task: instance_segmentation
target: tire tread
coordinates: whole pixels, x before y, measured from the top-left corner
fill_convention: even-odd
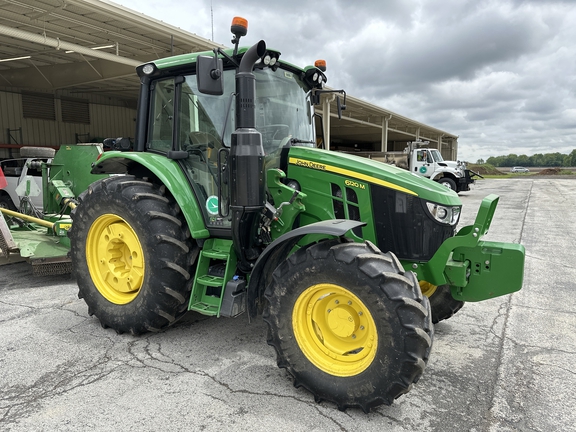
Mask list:
[[[198,246],[187,234],[186,224],[181,211],[172,197],[167,194],[166,189],[142,179],[128,175],[108,177],[92,184],[78,197],[79,205],[71,211],[72,225],[69,235],[71,242],[71,256],[74,263],[74,270],[79,287],[79,296],[87,303],[89,312],[97,317],[104,327],[136,335],[149,331],[158,332],[177,322],[187,311],[187,305],[190,294],[189,287]],[[133,301],[124,305],[115,305],[102,296],[91,279],[86,262],[85,241],[91,225],[96,218],[105,213],[114,213],[126,220],[136,231],[146,256],[146,270],[141,291]]]

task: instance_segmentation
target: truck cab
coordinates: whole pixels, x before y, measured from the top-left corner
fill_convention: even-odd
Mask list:
[[[470,184],[474,182],[471,174],[464,162],[456,161],[445,161],[438,149],[423,147],[419,147],[422,145],[427,145],[427,142],[416,141],[409,144],[405,151],[409,152],[409,167],[410,171],[417,174],[435,181],[457,192],[466,191],[470,190]]]
[[[429,141],[418,141],[408,142],[406,148],[402,151],[378,152],[371,151],[355,152],[351,153],[355,155],[369,158],[407,170],[416,175],[428,178],[458,193],[470,190],[470,184],[474,183],[473,176],[482,177],[473,171],[468,170],[465,163],[460,161],[445,161],[442,156],[440,150],[428,147]]]

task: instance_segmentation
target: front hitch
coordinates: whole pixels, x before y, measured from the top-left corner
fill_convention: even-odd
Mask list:
[[[511,293],[521,289],[523,281],[525,250],[524,246],[514,243],[491,242],[480,240],[487,233],[493,218],[499,197],[492,194],[483,199],[474,224],[463,228],[453,237],[446,240],[430,260],[424,263],[405,263],[406,269],[414,271],[417,275],[419,280],[423,280],[435,285],[450,284],[453,299],[464,301],[480,301]]]

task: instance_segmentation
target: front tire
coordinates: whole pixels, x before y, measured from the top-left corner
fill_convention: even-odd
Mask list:
[[[405,272],[394,255],[381,253],[372,243],[342,243],[335,241],[326,241],[298,250],[275,270],[272,281],[265,293],[268,303],[263,316],[268,325],[268,343],[276,349],[278,366],[286,369],[293,376],[295,387],[303,386],[313,394],[316,401],[328,400],[334,402],[341,411],[351,407],[360,407],[366,412],[381,404],[390,405],[394,399],[407,392],[420,377],[428,360],[433,338],[433,330],[428,300],[422,295],[413,272]]]
[[[439,180],[438,179],[438,183],[456,192],[457,190],[456,182],[452,179],[447,177],[444,177]]]
[[[173,198],[165,193],[164,188],[131,176],[111,177],[95,182],[78,198],[80,203],[71,213],[73,223],[70,232],[72,262],[79,288],[79,297],[84,299],[88,306],[89,314],[97,316],[103,327],[111,327],[119,333],[129,332],[136,335],[148,331],[159,331],[169,326],[186,313],[190,293],[191,265],[196,253],[182,214]]]
[[[446,284],[444,285],[436,286],[424,281],[420,281],[420,287],[423,294],[429,298],[432,314],[432,320],[433,324],[437,324],[439,322],[450,318],[464,306],[465,302],[453,298],[450,286]]]

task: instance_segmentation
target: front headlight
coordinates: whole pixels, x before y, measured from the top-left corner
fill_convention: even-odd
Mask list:
[[[444,224],[453,226],[457,224],[459,219],[461,207],[459,206],[455,206],[449,207],[430,202],[426,202],[428,210],[434,219],[439,222]]]

